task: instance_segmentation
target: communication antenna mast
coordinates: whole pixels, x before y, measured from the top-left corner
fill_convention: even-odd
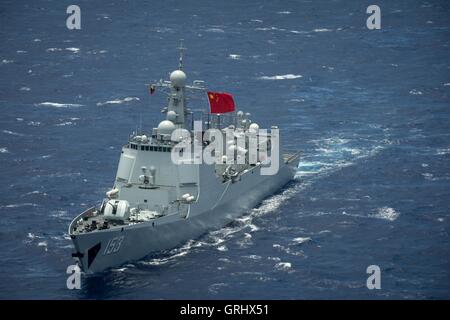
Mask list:
[[[178,48],[180,51],[179,66],[179,70],[182,70],[183,68],[183,51],[187,49],[184,47],[183,46],[183,39],[180,39],[180,46]]]

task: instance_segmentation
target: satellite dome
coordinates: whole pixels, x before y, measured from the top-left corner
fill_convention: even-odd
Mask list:
[[[175,126],[173,122],[168,120],[163,120],[165,121],[161,121],[158,126],[158,130],[159,134],[171,134],[174,129],[175,131]]]
[[[257,133],[259,129],[259,125],[256,123],[252,123],[251,125],[250,123],[249,130],[251,132]]]
[[[175,111],[171,110],[167,112],[167,119],[173,122],[176,120],[177,115]]]
[[[170,75],[170,80],[173,86],[176,87],[183,87],[185,84],[186,78],[186,74],[181,70],[174,70]]]

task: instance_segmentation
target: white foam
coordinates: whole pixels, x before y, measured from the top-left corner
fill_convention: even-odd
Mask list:
[[[80,104],[75,104],[65,103],[47,102],[41,102],[43,103],[35,104],[37,106],[53,107],[58,108],[63,108],[80,107],[84,105]]]
[[[309,237],[298,237],[293,239],[292,238],[292,242],[295,244],[300,244],[305,243],[313,240]]]
[[[272,26],[273,27],[260,27],[255,29],[255,30],[260,31],[286,31],[286,29],[276,27]]]
[[[438,150],[437,148],[436,155],[445,155],[450,154],[450,148],[439,148]]]
[[[289,11],[280,11],[278,12],[276,13],[278,14],[283,15],[287,15],[292,13]]]
[[[275,264],[274,268],[277,270],[282,271],[287,271],[291,270],[292,266],[293,265],[289,262],[280,262],[276,264]]]
[[[65,48],[65,50],[75,53],[77,53],[81,50],[79,48],[69,47],[70,48]]]
[[[229,54],[229,58],[235,60],[239,60],[241,59],[241,55],[235,54]]]
[[[223,29],[219,28],[209,28],[205,30],[206,32],[219,33],[225,33],[225,31]]]
[[[60,52],[64,50],[74,53],[78,53],[80,50],[79,48],[71,47],[66,48],[62,49],[63,48],[58,48],[52,47],[54,48],[49,48],[45,50],[48,52]]]
[[[8,130],[2,130],[3,133],[16,136],[25,136],[24,134],[15,132]]]
[[[264,76],[259,77],[258,79],[263,80],[291,80],[300,78],[304,77],[302,75],[290,74],[286,74],[284,75]]]
[[[244,256],[242,257],[247,258],[253,260],[261,260],[262,258],[261,256],[252,254],[253,255]]]
[[[382,208],[378,208],[376,213],[370,216],[370,217],[382,219],[390,221],[394,221],[399,217],[400,213],[396,211],[392,208],[388,207],[380,207]]]
[[[32,233],[28,233],[27,236],[27,238],[34,240],[36,238],[43,238],[40,236],[38,236]]]
[[[310,32],[305,31],[291,30],[288,32],[295,34],[309,34]]]
[[[10,60],[4,59],[2,60],[2,64],[9,64],[14,62],[14,60]]]
[[[46,196],[48,195],[44,192],[37,190],[33,191],[23,194],[25,195],[22,196],[35,195],[41,195]]]
[[[412,90],[408,92],[412,95],[421,95],[424,93],[416,89],[412,89]]]
[[[329,32],[333,31],[333,30],[325,28],[316,28],[318,29],[313,29],[313,32]]]
[[[37,246],[42,247],[44,247],[45,251],[49,250],[48,249],[48,245],[47,241],[41,241],[43,242],[39,242],[37,245]]]
[[[136,101],[140,101],[140,98],[136,97],[125,97],[127,98],[112,100],[104,102],[100,102],[95,105],[100,106],[102,106],[112,104],[122,104],[127,102]]]
[[[272,257],[270,256],[266,259],[273,261],[280,261],[282,260],[278,257]]]
[[[5,147],[1,147],[0,149],[0,153],[9,153],[8,149]]]
[[[46,49],[47,52],[56,52],[61,51],[64,49],[58,48],[53,48],[55,47]]]
[[[35,207],[39,205],[32,203],[20,203],[18,204],[12,204],[1,206],[0,207],[1,208],[17,208],[21,207],[30,206]]]
[[[18,90],[23,91],[29,91],[32,90],[28,87],[22,87]]]
[[[65,122],[61,123],[55,125],[57,126],[66,126],[74,124],[76,124],[70,121],[66,121],[68,122]]]

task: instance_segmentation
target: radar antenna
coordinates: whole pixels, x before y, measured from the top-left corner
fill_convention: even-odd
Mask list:
[[[187,49],[184,47],[183,46],[183,39],[180,39],[180,46],[178,48],[180,51],[179,66],[179,70],[182,70],[183,68],[183,51]]]

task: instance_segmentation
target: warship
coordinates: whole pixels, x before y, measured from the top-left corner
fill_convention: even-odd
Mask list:
[[[223,227],[257,205],[265,198],[278,191],[293,179],[298,165],[299,152],[283,153],[279,141],[278,127],[272,125],[270,133],[264,134],[257,124],[250,119],[250,114],[236,109],[231,94],[206,91],[205,82],[196,80],[191,85],[187,85],[187,77],[183,69],[183,49],[181,45],[178,69],[170,73],[170,80],[162,80],[147,86],[153,95],[157,89],[167,95],[167,106],[161,109],[166,118],[159,125],[148,132],[132,132],[126,144],[122,147],[117,171],[113,186],[106,194],[102,202],[86,210],[74,218],[70,224],[68,232],[74,244],[73,256],[84,273],[95,273],[174,248],[209,231]],[[197,114],[188,107],[191,101],[187,96],[188,91],[208,96],[210,109]],[[213,131],[216,139],[223,138],[226,142],[217,144],[211,155],[216,161],[199,161],[198,154],[210,150],[212,144],[205,133]],[[275,164],[277,169],[269,173],[263,171]],[[206,127],[198,129],[198,124]]]

